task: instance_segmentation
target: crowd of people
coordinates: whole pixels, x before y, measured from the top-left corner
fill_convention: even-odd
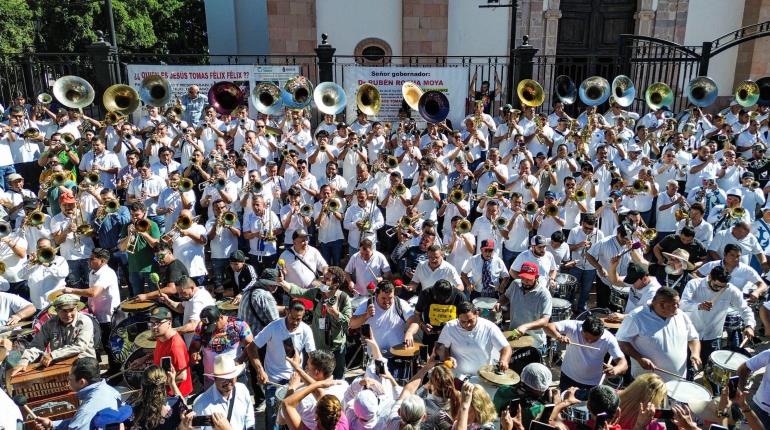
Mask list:
[[[754,353],[757,326],[770,324],[764,273],[770,270],[770,222],[767,106],[742,106],[735,101],[718,114],[692,107],[675,115],[665,105],[644,114],[628,111],[612,98],[606,113],[587,105],[573,118],[558,97],[549,111],[531,106],[488,113],[488,98],[499,96],[488,84],[470,96],[480,99],[460,125],[444,121],[418,127],[406,105],[395,122],[379,122],[360,112],[349,124],[330,114],[314,127],[303,109],[252,118],[246,105],[228,113],[216,110],[196,86],[170,108],[149,105],[131,117],[91,118],[79,112],[14,99],[0,128],[0,323],[10,327],[35,317],[35,335],[0,345],[0,351],[19,353],[5,364],[13,376],[75,356],[68,381],[81,403],[74,418],[63,421],[35,418],[37,429],[80,429],[120,422],[127,428],[249,430],[262,420],[266,429],[526,429],[534,422],[561,428],[654,429],[666,421],[683,429],[703,428],[706,422],[770,429],[770,381],[767,373],[753,396],[745,389],[752,374],[766,368],[770,352]],[[131,341],[115,335],[129,308],[125,304],[141,305],[156,348],[137,359]],[[732,384],[709,369],[714,351],[729,350],[746,359],[730,373]],[[670,394],[676,384],[706,385],[710,394],[700,409]],[[129,369],[141,373],[141,383],[126,404],[109,376]],[[347,371],[359,365],[364,373],[354,377]]]

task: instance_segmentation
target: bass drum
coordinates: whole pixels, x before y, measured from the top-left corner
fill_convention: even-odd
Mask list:
[[[141,388],[141,384],[142,374],[149,364],[152,364],[153,350],[137,348],[133,352],[129,354],[127,358],[123,363],[121,367],[121,372],[123,372],[123,377],[124,385],[135,390]],[[132,366],[131,365],[136,362],[140,363]]]
[[[133,351],[134,341],[137,335],[149,329],[149,314],[143,313],[131,313],[117,325],[113,327],[110,336],[110,343],[109,347],[118,361],[123,362],[127,360],[129,356]]]

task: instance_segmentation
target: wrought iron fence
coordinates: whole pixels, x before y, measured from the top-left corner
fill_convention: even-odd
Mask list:
[[[543,86],[545,93],[545,101],[539,109],[544,112],[549,112],[555,100],[554,92],[556,78],[561,75],[565,75],[571,78],[577,87],[585,79],[592,76],[602,76],[610,81],[618,74],[620,67],[617,57],[595,56],[582,56],[545,55],[534,57],[533,78]],[[575,117],[578,113],[579,102],[569,106],[565,106],[565,111]]]

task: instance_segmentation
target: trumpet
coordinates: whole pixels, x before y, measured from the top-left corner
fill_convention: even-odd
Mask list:
[[[642,180],[638,179],[633,182],[632,187],[635,193],[639,194],[640,193],[644,192],[649,189],[649,186],[645,184],[646,183]]]
[[[554,204],[550,204],[545,207],[544,212],[546,216],[549,216],[554,217],[558,215],[559,211],[558,207]]]
[[[327,211],[331,213],[335,213],[339,211],[341,207],[341,203],[339,199],[335,198],[331,198],[333,199],[329,199],[325,205],[326,212]]]
[[[455,189],[450,192],[449,199],[452,203],[457,204],[458,204],[465,199],[465,193],[461,190],[463,189]]]
[[[301,206],[299,211],[301,216],[305,217],[309,217],[312,215],[313,211],[313,206],[308,203],[306,203]]]
[[[684,219],[689,219],[689,212],[681,208],[677,208],[674,213],[675,218],[677,222],[678,222]]]
[[[33,211],[25,216],[22,227],[31,226],[36,227],[44,223],[45,217],[44,213],[38,208]]]
[[[144,218],[138,220],[134,223],[134,227],[136,231],[130,238],[127,247],[126,251],[129,255],[135,253],[138,243],[139,237],[137,233],[145,233],[149,231],[151,227],[150,221]]]
[[[732,209],[730,213],[730,217],[734,219],[739,219],[743,217],[746,213],[746,210],[742,207],[737,207]]]
[[[582,201],[586,200],[587,196],[586,192],[584,190],[580,189],[575,191],[573,198],[576,201]]]
[[[12,230],[10,223],[9,223],[5,221],[0,221],[0,237],[4,237],[10,234]]]
[[[469,233],[472,229],[472,225],[470,221],[464,218],[457,222],[455,229],[455,231],[457,235],[461,235],[467,233]]]
[[[407,190],[406,186],[402,183],[397,184],[393,189],[393,193],[397,196],[401,196],[405,194]]]
[[[108,199],[97,209],[96,220],[99,222],[104,219],[107,215],[115,213],[119,210],[120,205],[117,199]]]
[[[55,258],[58,251],[59,247],[54,248],[48,247],[41,247],[36,251],[35,258],[28,260],[28,267],[39,264],[43,265],[52,263]]]
[[[435,186],[436,184],[436,179],[434,176],[430,175],[425,179],[424,183],[424,187],[427,188],[429,188]]]
[[[487,197],[493,198],[494,197],[498,194],[499,190],[497,184],[492,184],[490,185],[489,185],[485,193]]]
[[[234,212],[230,211],[224,211],[220,216],[218,223],[219,226],[230,226],[234,225],[237,219],[237,215]]]
[[[172,243],[175,239],[179,237],[180,231],[189,229],[192,225],[199,217],[192,218],[188,215],[180,215],[177,220],[172,229],[163,235],[161,236],[160,240],[167,243]]]
[[[200,184],[199,185],[199,190],[203,191],[210,184],[216,185],[215,186],[217,190],[221,190],[225,188],[226,184],[226,180],[223,178],[214,178]]]
[[[186,192],[191,191],[194,186],[194,184],[192,180],[188,178],[182,178],[179,182],[178,186],[178,191],[183,193]]]
[[[75,143],[76,139],[74,135],[71,133],[65,133],[61,134],[61,139],[63,143],[65,146],[69,146]]]
[[[525,206],[525,210],[528,214],[532,215],[536,214],[539,208],[537,203],[533,201],[529,201]]]
[[[85,178],[90,186],[96,185],[100,183],[100,174],[98,171],[93,170],[86,172],[85,177]]]
[[[261,181],[257,180],[253,181],[251,181],[249,187],[250,191],[255,194],[260,194],[263,190],[264,187]]]
[[[499,230],[501,230],[505,228],[508,223],[508,220],[503,216],[498,216],[494,221],[494,227]]]
[[[654,228],[646,228],[641,232],[640,237],[648,243],[655,239],[657,235],[657,230]]]
[[[399,163],[397,158],[396,157],[391,155],[391,156],[386,157],[385,162],[386,166],[390,169],[394,169],[397,168]]]
[[[25,139],[36,139],[40,137],[40,131],[35,128],[31,127],[29,128],[28,128],[23,132],[22,137]]]

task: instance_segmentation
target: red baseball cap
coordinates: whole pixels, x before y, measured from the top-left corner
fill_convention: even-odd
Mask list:
[[[495,248],[495,244],[494,240],[488,239],[487,240],[483,240],[481,243],[481,249],[493,249]]]
[[[60,197],[59,198],[59,203],[62,204],[76,204],[76,200],[74,196],[72,194],[68,193],[62,193]]]
[[[519,277],[524,279],[531,280],[535,280],[539,275],[539,271],[538,266],[531,262],[523,263],[519,272]]]

